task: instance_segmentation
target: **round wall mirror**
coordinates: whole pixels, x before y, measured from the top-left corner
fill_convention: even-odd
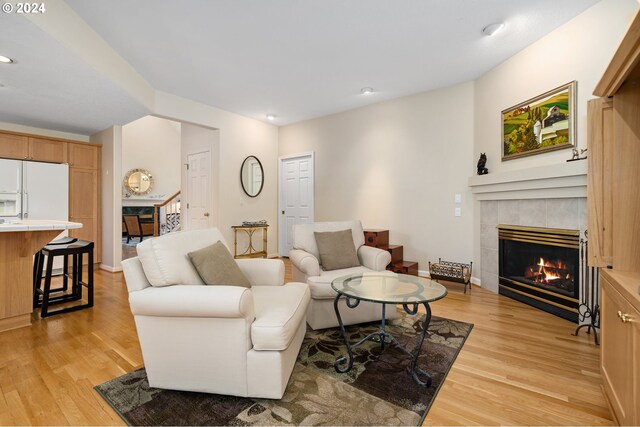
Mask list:
[[[250,197],[256,197],[262,190],[264,182],[263,172],[263,168],[259,160],[254,156],[248,156],[242,164],[240,174],[242,186],[245,193]]]
[[[142,169],[132,169],[126,174],[124,181],[124,185],[127,192],[134,195],[145,195],[151,192],[153,185],[153,178],[149,171]]]

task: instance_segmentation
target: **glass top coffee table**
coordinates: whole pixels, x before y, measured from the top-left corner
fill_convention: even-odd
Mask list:
[[[357,274],[340,277],[332,281],[332,287],[337,293],[334,303],[334,308],[347,349],[347,357],[341,356],[336,359],[334,366],[337,372],[344,373],[352,369],[354,360],[353,349],[369,340],[379,342],[383,350],[387,344],[393,343],[411,358],[409,370],[417,384],[427,387],[431,386],[431,377],[424,371],[416,366],[417,361],[431,318],[431,309],[429,303],[444,298],[447,294],[446,288],[440,284],[432,280],[410,275],[400,274],[386,271]],[[376,332],[371,333],[354,344],[350,344],[339,310],[338,301],[344,297],[347,308],[356,308],[362,300],[381,304],[382,319],[380,329]],[[410,315],[416,315],[420,304],[426,308],[426,316],[414,350],[410,351],[403,347],[399,341],[385,330],[386,304],[402,305],[405,312]]]

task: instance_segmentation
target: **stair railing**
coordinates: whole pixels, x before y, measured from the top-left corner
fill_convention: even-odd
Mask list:
[[[154,204],[154,236],[157,236],[180,230],[181,226],[181,222],[180,191],[178,191],[160,204]]]

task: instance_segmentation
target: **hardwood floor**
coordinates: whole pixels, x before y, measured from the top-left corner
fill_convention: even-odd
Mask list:
[[[611,425],[612,419],[600,390],[599,350],[586,335],[571,337],[575,325],[512,300],[475,287],[470,295],[463,295],[461,285],[450,283],[448,297],[432,305],[434,315],[470,322],[475,326],[442,387],[425,421],[426,425]],[[142,358],[132,317],[129,310],[125,283],[121,273],[114,274],[96,270],[96,304],[95,308],[56,316],[43,320],[33,315],[34,324],[30,327],[0,333],[0,425],[125,425],[106,402],[93,390],[94,386],[142,366]],[[289,263],[286,259],[287,278],[291,277]]]
[[[572,336],[576,326],[567,321],[502,296],[474,287],[471,296],[455,291],[457,285],[451,284],[449,295],[432,306],[434,315],[474,323],[474,327],[440,391],[426,419],[426,424],[433,425],[521,424],[536,425],[610,425],[614,423],[600,388],[599,349],[588,335]]]
[[[135,246],[129,246],[125,244],[122,244],[122,260],[128,259],[137,256],[137,254]]]

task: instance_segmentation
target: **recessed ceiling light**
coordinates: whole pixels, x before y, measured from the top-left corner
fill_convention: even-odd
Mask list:
[[[267,120],[272,121],[274,121],[276,119],[276,115],[272,114],[267,114],[266,116]]]
[[[365,87],[361,89],[361,94],[365,95],[369,95],[373,93],[373,88],[369,87]]]
[[[10,58],[5,56],[0,55],[0,63],[12,63],[14,62],[13,59]]]
[[[501,30],[505,27],[505,23],[494,23],[487,26],[482,29],[482,32],[484,35],[491,36],[495,34]]]

